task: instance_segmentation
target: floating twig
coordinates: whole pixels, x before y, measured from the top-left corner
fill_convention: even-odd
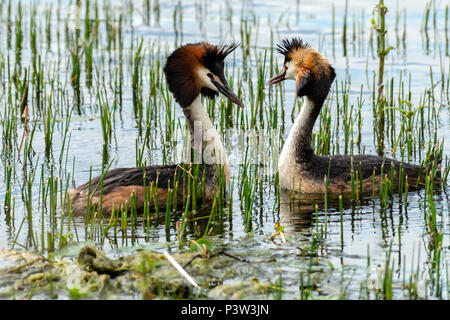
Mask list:
[[[180,264],[166,251],[163,252],[164,255],[169,261],[177,270],[182,275],[195,287],[198,288],[200,288],[193,278],[188,274]]]

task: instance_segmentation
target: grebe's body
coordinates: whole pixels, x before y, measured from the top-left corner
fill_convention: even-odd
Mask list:
[[[314,153],[311,145],[313,128],[325,100],[329,92],[335,77],[335,70],[322,55],[301,40],[295,38],[291,40],[285,40],[278,47],[278,51],[285,56],[284,66],[280,74],[275,76],[268,81],[269,86],[287,79],[296,80],[296,90],[299,97],[305,96],[305,100],[282,149],[278,163],[280,187],[284,189],[309,193],[343,193],[352,192],[352,178],[364,192],[378,191],[381,185],[380,181],[386,176],[391,180],[391,174],[394,173],[392,189],[397,189],[401,183],[399,177],[407,177],[410,189],[423,186],[425,182],[425,176],[431,167],[423,167],[377,156],[369,155],[349,155],[319,156]],[[439,179],[435,178],[433,183],[440,183]]]
[[[113,210],[119,211],[121,207],[127,205],[129,210],[132,204],[140,212],[144,207],[145,200],[149,208],[154,208],[157,202],[159,208],[165,208],[169,194],[169,189],[174,190],[175,180],[178,184],[176,197],[178,205],[181,205],[192,188],[188,183],[189,180],[187,175],[193,175],[192,165],[177,165],[151,166],[128,168],[118,168],[110,170],[102,177],[98,176],[91,180],[90,184],[87,182],[75,189],[69,190],[69,196],[71,200],[71,209],[74,214],[85,214],[87,209],[88,203],[93,210],[97,210],[101,204],[103,214],[110,214]],[[213,199],[214,194],[216,187],[216,166],[200,164],[200,177],[205,179],[204,190],[199,190],[198,198],[207,201]],[[176,199],[173,194],[172,199]]]
[[[219,135],[201,102],[201,95],[212,98],[220,92],[241,107],[242,103],[229,87],[223,73],[225,57],[235,49],[237,45],[219,47],[205,43],[196,43],[183,46],[175,50],[168,58],[164,70],[169,89],[182,108],[187,121],[191,138],[192,161],[183,164],[159,166],[150,166],[131,168],[119,168],[108,171],[103,176],[99,176],[68,192],[71,209],[74,214],[84,214],[89,206],[97,211],[100,205],[102,212],[108,214],[115,210],[120,210],[125,204],[130,208],[131,200],[138,211],[144,208],[145,200],[150,208],[156,204],[160,207],[165,207],[170,189],[174,190],[176,180],[177,186],[177,202],[181,205],[192,188],[193,179],[196,171],[199,182],[197,199],[212,200],[217,189],[219,174],[223,175],[227,186],[230,178],[230,166],[224,148]]]

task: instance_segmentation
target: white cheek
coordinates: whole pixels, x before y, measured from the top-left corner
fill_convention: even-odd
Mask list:
[[[293,62],[291,61],[289,61],[286,65],[288,69],[285,76],[285,79],[290,79],[294,80],[296,79],[296,75],[295,70],[296,68]]]
[[[211,81],[207,74],[212,72],[209,69],[202,67],[197,70],[201,85],[203,86],[201,87],[206,87],[212,90],[217,91],[217,89]]]

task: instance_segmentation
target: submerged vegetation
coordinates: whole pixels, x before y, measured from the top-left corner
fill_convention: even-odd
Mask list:
[[[354,7],[350,0],[334,2],[328,12],[322,5],[320,11],[298,1],[258,7],[247,1],[234,3],[202,1],[161,3],[147,0],[107,1],[38,1],[34,3],[0,0],[0,144],[0,246],[5,248],[0,256],[1,298],[113,298],[128,297],[141,298],[398,299],[449,299],[449,197],[450,147],[446,138],[450,128],[449,89],[448,6],[434,0],[410,7],[404,2],[367,1]],[[172,182],[165,205],[156,203],[157,181],[148,181],[148,205],[139,213],[133,203],[106,216],[99,207],[89,205],[84,216],[74,216],[66,197],[69,189],[115,168],[180,163],[189,140],[187,124],[166,85],[163,69],[168,54],[180,44],[207,40],[213,43],[237,41],[241,46],[226,59],[225,77],[246,107],[242,109],[221,97],[203,103],[221,135],[231,163],[231,180],[227,191],[222,179],[215,200],[208,204],[196,199],[205,186],[200,166],[192,167],[188,195],[179,206],[177,183]],[[425,188],[417,191],[400,173],[399,190],[393,192],[393,172],[383,172],[380,192],[367,194],[360,183],[358,168],[352,168],[352,193],[346,195],[287,193],[278,187],[277,159],[285,138],[302,106],[291,83],[269,87],[265,86],[267,79],[278,73],[282,62],[274,47],[280,40],[293,35],[302,37],[326,56],[338,73],[313,132],[313,148],[318,155],[376,154],[422,165],[435,163],[429,174],[424,173]],[[200,286],[193,287],[161,254],[167,249]],[[109,266],[105,269],[93,264],[93,253]],[[421,8],[421,22],[409,12]],[[443,181],[439,186],[432,182],[438,177]],[[113,282],[128,290],[119,291]],[[110,257],[119,253],[119,260]]]

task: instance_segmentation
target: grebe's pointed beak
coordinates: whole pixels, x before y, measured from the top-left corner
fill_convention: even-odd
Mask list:
[[[220,93],[221,93],[237,105],[242,108],[244,108],[244,106],[242,102],[234,92],[232,91],[227,82],[226,79],[221,79],[221,83],[215,80],[211,76],[211,80],[214,85]]]
[[[267,81],[267,85],[273,85],[285,80],[285,76],[287,71],[286,68],[283,68],[283,71],[281,72],[277,75],[273,77]]]

